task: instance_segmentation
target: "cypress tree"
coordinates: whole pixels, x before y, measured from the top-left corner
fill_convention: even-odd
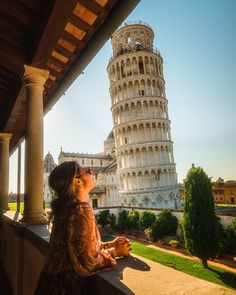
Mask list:
[[[204,267],[208,268],[207,260],[215,258],[219,251],[220,247],[218,234],[217,219],[214,208],[214,201],[211,186],[211,181],[202,168],[192,166],[187,175],[185,183],[185,195],[184,218],[182,223],[185,245],[188,251],[193,255],[198,257],[201,261]]]

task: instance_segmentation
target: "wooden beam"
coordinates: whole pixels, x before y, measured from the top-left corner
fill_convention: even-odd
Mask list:
[[[14,72],[11,71],[1,66],[1,63],[0,66],[0,74],[4,76],[6,76],[10,79],[12,80],[16,80],[17,78],[17,77]]]
[[[33,55],[31,65],[38,67],[43,67],[46,63],[57,43],[57,41],[61,36],[67,23],[69,18],[72,14],[75,6],[78,0],[67,0],[65,5],[65,0],[56,0],[49,17],[47,20],[42,33],[39,40],[36,42],[35,47],[36,49]]]
[[[48,59],[48,63],[51,64],[49,63],[56,64],[54,65],[61,67],[59,68],[63,68],[66,64],[52,56],[51,55]]]
[[[77,27],[81,29],[82,31],[86,32],[90,31],[94,31],[94,28],[84,21],[74,14],[70,17],[70,22],[76,26]]]
[[[0,12],[2,13],[3,12],[11,16],[11,18],[15,19],[28,27],[30,27],[34,24],[36,15],[35,13],[35,16],[31,9],[27,9],[27,7],[22,5],[21,3],[17,1],[1,0]]]
[[[14,83],[10,85],[5,85],[7,84],[0,83],[0,90],[2,90],[7,94],[11,95],[12,93],[12,87],[14,87]]]
[[[83,47],[85,45],[84,41],[82,41],[78,39],[72,35],[65,31],[64,31],[61,37],[65,40],[74,45],[77,46]]]
[[[20,74],[23,67],[23,65],[27,63],[26,55],[21,51],[15,47],[9,42],[5,40],[0,37],[0,45],[1,43],[0,50],[0,65],[10,71],[18,75]]]
[[[58,44],[57,43],[55,50],[59,53],[68,58],[69,58],[74,54],[70,52],[63,47]]]
[[[1,16],[0,19],[0,30],[2,39],[6,40],[13,44],[17,47],[22,49],[26,48],[28,43],[29,43],[29,34],[27,34],[27,32],[21,30],[16,26],[15,26],[10,23],[5,22]]]
[[[89,0],[79,0],[79,3],[92,12],[97,15],[98,15],[102,12],[103,8],[103,7],[98,4],[97,2]]]
[[[14,84],[14,79],[13,81],[10,77],[9,79],[9,76],[4,75],[0,75],[0,83],[4,85],[9,85],[7,86],[12,85],[13,82]]]
[[[64,76],[63,75],[61,71],[60,73],[51,68],[48,64],[47,67],[46,67],[50,73],[52,75],[57,78]]]

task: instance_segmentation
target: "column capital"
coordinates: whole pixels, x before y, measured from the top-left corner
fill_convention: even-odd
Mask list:
[[[25,86],[28,87],[43,87],[43,86],[47,79],[49,75],[49,71],[47,70],[41,69],[27,65],[24,65],[24,71],[22,77],[23,82],[25,82]]]
[[[11,139],[12,135],[11,133],[0,133],[0,140],[1,142],[5,141],[9,141]]]

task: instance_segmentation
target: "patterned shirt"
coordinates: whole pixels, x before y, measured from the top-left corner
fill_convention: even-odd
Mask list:
[[[101,241],[99,232],[96,225],[93,210],[87,202],[81,202],[74,208],[61,213],[55,216],[49,245],[49,254],[45,262],[44,272],[49,273],[59,273],[73,269],[79,276],[84,277],[90,276],[98,272],[111,269],[112,267],[116,265],[116,260],[104,249],[104,245]]]

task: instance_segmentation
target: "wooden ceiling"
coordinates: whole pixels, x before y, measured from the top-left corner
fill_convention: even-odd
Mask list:
[[[5,132],[14,133],[10,145],[10,151],[13,152],[17,145],[24,135],[25,129],[25,92],[22,86],[21,75],[25,64],[49,70],[49,77],[45,84],[44,103],[44,109],[46,112],[48,106],[54,104],[60,95],[59,89],[65,90],[76,78],[113,32],[129,13],[137,4],[139,0],[46,0],[0,0],[0,132]],[[87,61],[81,61],[81,68],[78,63],[82,57]],[[93,40],[98,40],[97,45]],[[68,84],[63,88],[61,85]],[[73,71],[73,78],[70,77]]]

